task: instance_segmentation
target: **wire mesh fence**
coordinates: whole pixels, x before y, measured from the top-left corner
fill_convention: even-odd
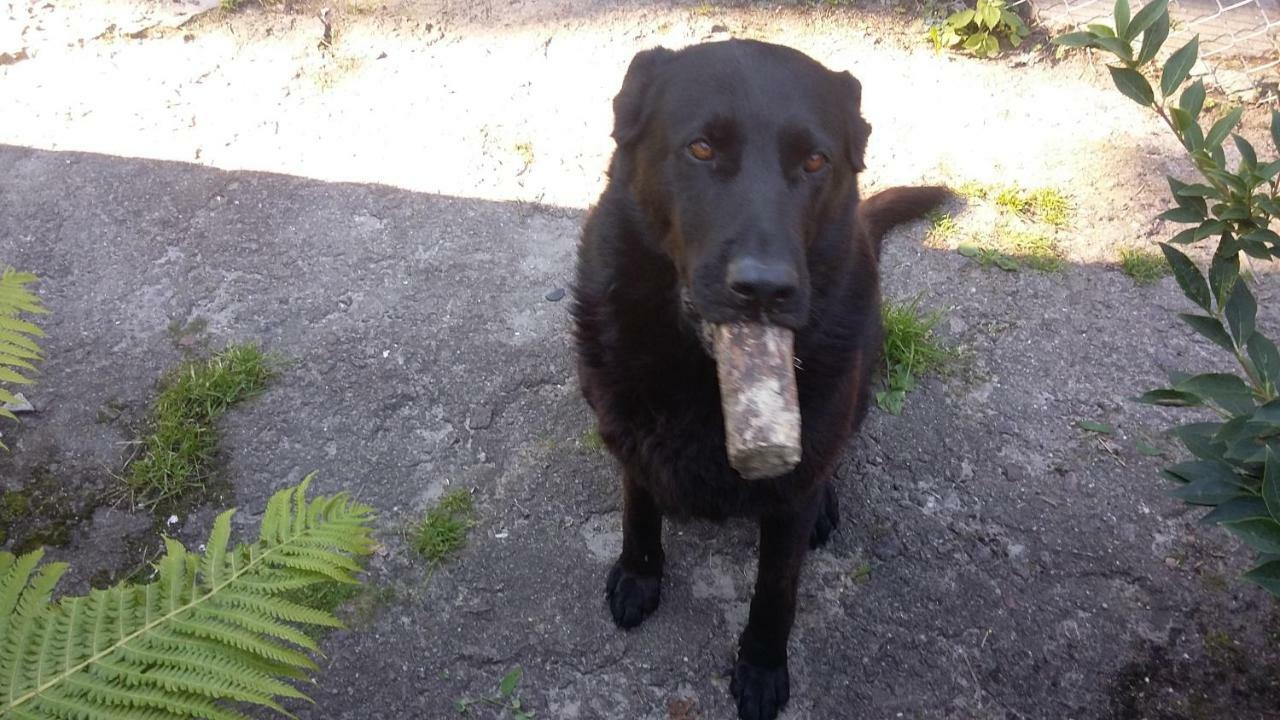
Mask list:
[[[1172,29],[1166,48],[1176,48],[1196,34],[1200,36],[1200,65],[1195,72],[1228,93],[1261,92],[1274,96],[1280,83],[1280,0],[1174,0],[1169,4]],[[1015,0],[1010,6],[1028,4],[1041,24],[1052,30],[1081,27],[1094,22],[1110,23],[1114,0]],[[1132,5],[1135,12],[1142,3],[1134,1]]]

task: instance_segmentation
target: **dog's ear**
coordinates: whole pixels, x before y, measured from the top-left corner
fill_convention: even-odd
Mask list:
[[[614,127],[612,135],[619,147],[628,145],[636,139],[646,120],[650,105],[647,100],[654,78],[662,64],[675,54],[664,47],[656,47],[636,54],[632,60],[627,71],[620,90],[613,100],[614,118]]]
[[[853,75],[846,71],[840,74],[844,86],[843,90],[846,95],[845,104],[848,114],[845,143],[847,157],[856,173],[865,170],[864,155],[868,138],[872,127],[862,117],[860,108],[861,104],[861,84]]]

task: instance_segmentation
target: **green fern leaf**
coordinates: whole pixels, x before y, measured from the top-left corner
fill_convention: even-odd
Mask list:
[[[43,337],[44,333],[36,325],[17,318],[20,313],[42,314],[47,312],[36,295],[25,286],[36,281],[36,277],[29,273],[18,272],[11,267],[4,266],[0,273],[0,405],[14,402],[15,398],[11,391],[4,388],[5,384],[30,384],[30,380],[17,370],[33,372],[37,369],[32,362],[42,359],[39,347],[30,337]],[[0,417],[12,421],[18,420],[13,413],[0,407]],[[8,448],[1,442],[0,449]]]
[[[166,539],[166,554],[157,564],[157,579],[143,586],[124,584],[51,603],[53,588],[67,567],[58,563],[40,565],[41,551],[17,557],[0,552],[0,663],[0,716],[3,720],[197,718],[240,720],[247,717],[236,707],[250,704],[288,715],[278,699],[306,697],[286,680],[300,679],[318,668],[306,652],[316,651],[316,643],[300,626],[342,626],[332,614],[280,597],[286,591],[323,581],[352,582],[362,566],[354,558],[371,552],[371,509],[350,500],[345,494],[306,500],[310,475],[299,486],[276,493],[269,501],[257,542],[228,550],[232,510],[217,517],[202,556],[190,552],[175,540]]]
[[[15,330],[11,330],[0,326],[0,342],[9,345],[17,346],[35,354],[39,355],[40,351],[39,347],[35,342],[19,332]]]
[[[8,331],[9,334],[5,336],[11,342],[16,337],[27,335],[37,337],[45,337],[44,332],[37,326],[31,323],[8,316],[0,313],[0,330]]]

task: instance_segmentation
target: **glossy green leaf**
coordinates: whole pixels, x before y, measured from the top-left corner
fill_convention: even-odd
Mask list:
[[[502,698],[506,698],[510,697],[520,682],[523,674],[522,668],[517,666],[503,677],[499,686],[499,694]]]
[[[1080,31],[1065,34],[1054,38],[1051,43],[1065,47],[1080,48],[1093,46],[1095,36],[1092,32]]]
[[[1153,0],[1139,10],[1133,17],[1127,26],[1124,33],[1127,38],[1132,40],[1152,26],[1157,22],[1162,14],[1167,15],[1167,0]]]
[[[1163,388],[1149,391],[1138,397],[1137,401],[1148,404],[1179,407],[1190,407],[1204,404],[1201,399],[1193,394],[1179,391],[1169,388]]]
[[[1222,408],[1233,415],[1251,413],[1256,408],[1251,388],[1237,375],[1225,373],[1204,373],[1187,379],[1177,384],[1174,389],[1193,394]]]
[[[1133,51],[1130,43],[1120,38],[1099,36],[1096,40],[1096,44],[1100,47],[1111,52],[1125,62],[1133,62],[1134,58]]]
[[[1212,478],[1206,478],[1192,481],[1187,484],[1172,491],[1171,495],[1187,503],[1197,505],[1217,505],[1247,495],[1246,491],[1235,484]]]
[[[1214,148],[1220,146],[1240,121],[1244,108],[1236,107],[1214,123],[1205,136],[1205,147]]]
[[[1161,90],[1164,97],[1171,97],[1176,90],[1186,79],[1195,63],[1198,56],[1198,36],[1171,55],[1164,65],[1161,78]]]
[[[1280,246],[1280,235],[1275,232],[1268,229],[1258,229],[1241,238],[1245,240],[1261,242],[1274,247]]]
[[[1221,423],[1206,422],[1204,423],[1192,423],[1175,428],[1174,433],[1187,449],[1198,458],[1206,460],[1221,460],[1226,448],[1226,444],[1213,438]]]
[[[1233,485],[1243,490],[1247,483],[1235,473],[1230,465],[1224,462],[1207,460],[1196,460],[1179,463],[1166,469],[1168,473],[1190,483],[1207,480]]]
[[[1159,215],[1158,219],[1181,223],[1199,223],[1204,221],[1206,217],[1204,212],[1193,207],[1185,206],[1182,206],[1165,211]]]
[[[1266,450],[1266,457],[1262,493],[1266,507],[1273,520],[1280,522],[1280,461],[1272,447],[1268,446]]]
[[[1209,273],[1209,281],[1212,294],[1217,303],[1221,305],[1226,301],[1239,278],[1240,263],[1238,252],[1224,252],[1219,252],[1214,254]]]
[[[1214,199],[1222,199],[1222,194],[1218,189],[1210,185],[1199,183],[1179,183],[1177,188],[1173,190],[1174,194],[1182,198],[1196,197]]]
[[[1226,222],[1219,220],[1208,220],[1196,228],[1193,236],[1196,241],[1209,237],[1223,233],[1229,227]]]
[[[1241,155],[1242,161],[1241,171],[1251,171],[1256,169],[1258,161],[1256,152],[1251,144],[1245,139],[1237,134],[1232,133],[1232,139]]]
[[[1249,519],[1223,524],[1223,526],[1256,551],[1271,554],[1280,554],[1280,524],[1270,518]]]
[[[1115,0],[1113,11],[1113,15],[1115,23],[1115,31],[1117,35],[1126,39],[1131,39],[1137,34],[1131,35],[1127,32],[1130,21],[1130,8],[1128,0]]]
[[[1078,420],[1077,426],[1087,431],[1102,434],[1111,434],[1115,431],[1114,427],[1108,424],[1089,420]]]
[[[1219,505],[1212,511],[1201,518],[1200,524],[1216,524],[1268,517],[1268,510],[1266,505],[1259,497],[1248,495],[1229,500]]]
[[[1169,35],[1170,23],[1167,12],[1158,16],[1153,23],[1142,35],[1142,40],[1137,59],[1138,65],[1144,65],[1154,59]]]
[[[1202,110],[1206,94],[1204,84],[1202,80],[1197,80],[1184,89],[1179,98],[1179,107],[1190,114],[1194,118],[1198,118]]]
[[[1224,349],[1234,353],[1235,347],[1231,338],[1219,320],[1213,317],[1181,313],[1178,316],[1200,334]]]
[[[1199,270],[1186,254],[1166,243],[1159,244],[1173,272],[1176,280],[1186,296],[1207,312],[1211,312],[1210,292],[1207,282]]]
[[[1257,308],[1256,301],[1246,282],[1242,280],[1235,283],[1225,308],[1224,312],[1229,330],[1236,341],[1237,346],[1246,348],[1248,339],[1254,332]]]
[[[1271,560],[1255,567],[1245,573],[1242,577],[1261,586],[1272,594],[1280,597],[1280,560]]]
[[[1203,132],[1198,124],[1191,124],[1183,133],[1181,137],[1184,147],[1189,151],[1193,153],[1201,151],[1204,146],[1204,136]]]

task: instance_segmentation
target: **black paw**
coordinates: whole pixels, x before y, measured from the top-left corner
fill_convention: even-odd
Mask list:
[[[629,629],[637,626],[658,608],[660,597],[661,575],[640,575],[624,570],[620,562],[615,562],[608,576],[606,589],[609,606],[615,623],[623,629]]]
[[[840,520],[838,499],[833,485],[828,481],[823,490],[824,494],[816,521],[810,537],[809,547],[815,549],[824,546],[839,525]]]
[[[778,667],[766,668],[739,660],[733,674],[730,689],[737,701],[739,720],[773,720],[784,708],[789,699],[789,672],[785,663]]]

